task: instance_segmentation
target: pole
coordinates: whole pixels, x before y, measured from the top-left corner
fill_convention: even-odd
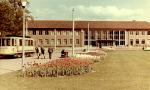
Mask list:
[[[90,44],[90,40],[89,39],[90,39],[89,28],[89,23],[88,21],[88,44],[87,51],[89,51]]]
[[[74,45],[75,47],[74,42],[74,23],[75,25],[74,18],[74,7],[72,10],[72,24],[73,22],[72,27],[73,27],[72,30],[72,56],[74,56]]]
[[[57,41],[56,43],[57,39],[56,34],[56,29],[54,29],[54,36],[55,34],[54,38],[55,37],[54,41],[55,39],[54,46],[55,51],[56,49]]]
[[[25,19],[25,28],[26,26],[25,32],[25,36],[28,36],[28,21],[29,20]]]
[[[22,47],[22,71],[24,71],[24,66],[25,54],[25,49],[24,51],[25,45],[25,8],[23,8],[23,34]]]

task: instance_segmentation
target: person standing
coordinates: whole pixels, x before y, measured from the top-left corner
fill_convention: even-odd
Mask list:
[[[39,56],[39,50],[37,46],[35,49],[37,57]]]
[[[52,58],[53,48],[48,48],[49,58],[50,60]]]
[[[45,50],[42,46],[41,49],[41,53],[43,56],[45,60]]]
[[[36,48],[38,49],[38,60],[40,58],[41,54],[41,47]]]

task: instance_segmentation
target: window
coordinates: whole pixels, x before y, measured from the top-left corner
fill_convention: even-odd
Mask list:
[[[130,45],[133,45],[133,39],[130,39]]]
[[[139,39],[136,39],[136,44],[139,44]]]
[[[79,31],[77,31],[76,30],[75,35],[79,36]]]
[[[14,40],[15,41],[16,40],[12,39],[12,46],[16,45],[15,44]]]
[[[64,39],[64,44],[67,45],[67,39]]]
[[[70,40],[70,44],[72,44],[73,40],[71,38]]]
[[[1,38],[0,40],[0,47],[1,45]]]
[[[107,38],[107,31],[102,31],[101,38],[106,40]],[[92,35],[91,33],[92,37],[93,40],[95,35],[93,33],[92,31]]]
[[[57,31],[57,35],[61,35],[61,31]]]
[[[69,31],[66,31],[66,35],[69,35]]]
[[[22,46],[22,39],[19,39],[19,45]]]
[[[142,35],[145,35],[145,31],[142,31]]]
[[[42,44],[43,44],[43,40],[41,39],[39,39],[39,43]]]
[[[79,39],[76,39],[76,44],[79,44]]]
[[[48,30],[45,30],[45,35],[49,35],[49,34]]]
[[[31,46],[31,40],[28,40],[28,46]]]
[[[145,40],[143,39],[141,42],[141,44],[145,44]]]
[[[67,31],[63,30],[65,31],[62,31],[63,35],[67,36],[65,35],[67,35]]]
[[[125,41],[120,41],[120,45],[125,45]]]
[[[6,39],[7,44],[6,42],[7,46],[10,46],[10,39]]]
[[[114,39],[119,39],[119,36],[114,36]]]
[[[73,35],[73,32],[71,31],[69,31],[69,35]]]
[[[49,31],[50,35],[55,35],[54,31],[50,31],[50,33]]]
[[[125,35],[121,35],[120,38],[121,39],[125,39]]]
[[[57,41],[57,45],[61,45],[61,39],[58,39]]]
[[[31,40],[31,46],[33,46],[33,40]]]
[[[121,32],[119,33],[124,35],[125,33],[125,31],[119,31]]]
[[[53,39],[51,39],[51,45],[54,45],[55,44],[55,40]]]
[[[150,35],[150,31],[149,32],[148,30],[147,35]]]
[[[117,47],[119,45],[119,41],[116,41],[115,44]]]
[[[2,39],[2,46],[6,46],[6,41],[5,43],[6,39]]]
[[[42,30],[39,30],[39,35],[42,35]]]
[[[45,43],[48,44],[49,44],[49,39],[45,39]]]
[[[33,30],[33,35],[36,35],[36,30]]]
[[[139,31],[136,31],[136,35],[139,35]]]
[[[130,35],[133,35],[133,31],[130,31]]]
[[[28,42],[29,46],[33,46],[33,40],[28,40]]]
[[[114,34],[114,39],[119,39],[119,31],[115,31]],[[117,45],[117,44],[116,43],[116,45]]]
[[[115,33],[113,34],[119,35],[119,31],[115,31]]]

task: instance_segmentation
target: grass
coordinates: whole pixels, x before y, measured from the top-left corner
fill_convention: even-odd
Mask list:
[[[95,72],[90,73],[79,76],[59,77],[55,77],[49,78],[51,77],[39,78],[26,78],[28,77],[23,78],[18,76],[18,72],[16,72],[5,74],[0,76],[0,90],[150,90],[150,52],[148,51],[111,51],[107,53],[109,54],[108,55],[105,60],[94,64],[93,69],[94,67]]]

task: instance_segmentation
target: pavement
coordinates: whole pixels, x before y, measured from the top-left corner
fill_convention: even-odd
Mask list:
[[[22,58],[11,58],[7,59],[3,58],[5,59],[0,59],[0,75],[11,72],[19,70],[21,70],[22,66]],[[64,48],[58,48],[58,49],[54,51],[52,55],[52,59],[49,59],[48,53],[46,51],[45,58],[46,56],[45,60],[42,55],[39,60],[36,55],[36,54],[32,57],[26,57],[24,61],[23,62],[24,64],[31,63],[33,64],[34,62],[39,63],[45,63],[50,61],[55,60],[59,58],[60,58],[61,54],[61,50]],[[65,48],[66,51],[68,51],[68,56],[71,56],[72,54],[72,48]],[[75,48],[75,53],[82,52],[83,48]],[[47,51],[47,47],[45,50]],[[92,47],[91,51],[93,49]]]
[[[9,58],[7,59],[0,59],[0,75],[6,73],[13,72],[14,71],[21,70],[22,67],[22,58]],[[46,62],[54,60],[60,57],[60,55],[61,55],[59,51],[55,51],[52,55],[52,59],[49,59],[48,53],[45,54],[45,60],[44,57],[41,55],[39,59],[37,58],[36,54],[32,57],[25,57],[25,61],[24,59],[23,63],[27,65],[27,63],[32,63],[33,65],[34,62],[39,63],[46,63]]]

